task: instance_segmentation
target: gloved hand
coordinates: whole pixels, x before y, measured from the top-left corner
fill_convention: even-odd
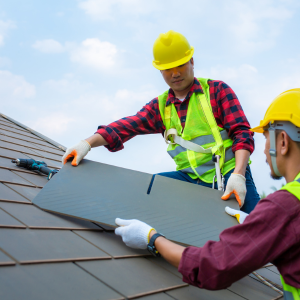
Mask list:
[[[87,141],[83,140],[76,145],[67,149],[66,152],[62,158],[62,163],[65,164],[68,160],[69,159],[74,157],[74,158],[71,163],[74,166],[78,166],[78,165],[80,162],[87,154],[91,149],[91,146]]]
[[[245,219],[248,215],[248,214],[239,210],[236,210],[231,208],[227,206],[225,208],[225,212],[230,215],[234,217],[236,217],[237,221],[241,224],[243,223]]]
[[[118,218],[116,218],[115,223],[121,227],[116,228],[115,230],[115,234],[121,236],[124,243],[129,247],[139,249],[146,249],[149,242],[149,235],[152,230],[154,230],[154,228],[153,228],[147,224],[138,220],[132,219],[134,220],[126,220]]]
[[[234,193],[235,196],[241,208],[244,204],[245,197],[246,193],[246,178],[242,175],[234,173],[232,173],[228,180],[225,192],[221,198],[223,200],[228,200],[230,196]]]

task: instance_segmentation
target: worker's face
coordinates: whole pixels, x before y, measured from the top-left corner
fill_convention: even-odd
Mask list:
[[[194,78],[194,62],[192,57],[191,60],[185,64],[175,67],[171,69],[163,70],[161,72],[163,77],[165,81],[175,92],[178,91],[178,92],[183,91],[188,88],[190,87],[193,82]]]
[[[277,180],[282,178],[280,175],[280,177],[275,174],[273,169],[271,160],[271,156],[269,152],[270,148],[270,140],[269,131],[264,131],[264,135],[266,140],[265,144],[265,148],[264,153],[266,156],[266,163],[269,165],[270,169],[270,175],[273,179]]]

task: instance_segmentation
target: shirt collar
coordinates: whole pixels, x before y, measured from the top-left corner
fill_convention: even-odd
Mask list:
[[[185,98],[182,102],[188,100],[189,100],[193,93],[203,93],[203,91],[199,82],[197,78],[194,78],[194,82],[190,90]],[[167,106],[171,103],[177,104],[175,103],[181,103],[181,101],[175,97],[175,95],[174,91],[170,88],[168,93],[168,97],[166,102],[166,106]]]

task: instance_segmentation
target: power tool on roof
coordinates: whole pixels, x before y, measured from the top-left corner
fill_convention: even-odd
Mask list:
[[[47,179],[49,180],[60,170],[54,169],[52,169],[48,168],[46,163],[42,161],[38,161],[31,159],[13,159],[11,162],[16,164],[17,166],[22,167],[28,170],[35,171],[37,171],[48,176]]]

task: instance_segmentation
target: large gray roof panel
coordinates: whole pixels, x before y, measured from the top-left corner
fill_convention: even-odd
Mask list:
[[[36,205],[46,210],[106,224],[113,225],[116,217],[127,219],[139,219],[155,227],[155,229],[163,233],[170,239],[187,245],[202,246],[208,240],[218,240],[219,233],[224,229],[237,224],[236,220],[225,213],[225,206],[229,205],[234,208],[239,208],[236,199],[225,202],[220,199],[222,193],[208,188],[156,175],[150,194],[147,193],[152,175],[85,160],[76,169],[67,163],[51,180],[34,200]]]

